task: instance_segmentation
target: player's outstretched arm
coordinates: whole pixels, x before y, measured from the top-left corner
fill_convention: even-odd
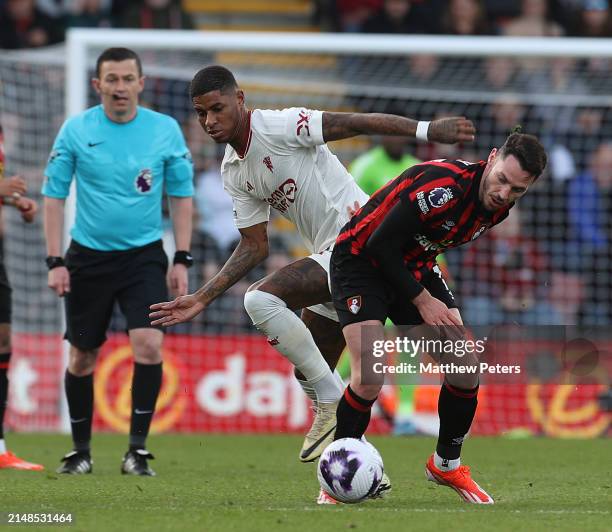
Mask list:
[[[151,311],[150,315],[152,325],[161,325],[166,327],[190,320],[205,309],[209,304],[246,275],[253,268],[268,256],[267,221],[247,228],[240,229],[241,237],[240,241],[233,253],[219,272],[203,286],[193,294],[179,297],[170,302],[164,302],[151,305]]]
[[[418,122],[412,119],[396,115],[377,113],[347,113],[323,112],[323,135],[325,142],[353,137],[361,134],[416,137]],[[476,130],[472,122],[464,117],[449,117],[431,121],[427,128],[427,122],[420,122],[427,130],[419,133],[419,139],[422,135],[427,134],[427,140],[447,144],[453,144],[459,142],[470,142],[474,140]]]

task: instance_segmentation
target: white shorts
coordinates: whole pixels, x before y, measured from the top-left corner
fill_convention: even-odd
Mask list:
[[[334,307],[333,302],[331,302],[314,305],[306,308],[313,312],[336,322],[339,321],[337,314]],[[324,252],[312,254],[308,257],[316,262],[326,271],[328,280],[328,287],[331,293],[330,279],[329,275],[331,254],[331,250],[322,251]]]

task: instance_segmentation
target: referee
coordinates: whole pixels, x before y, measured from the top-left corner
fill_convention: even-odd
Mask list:
[[[193,169],[190,155],[178,124],[170,117],[138,106],[139,96],[145,86],[141,63],[137,54],[127,48],[109,48],[98,57],[92,86],[100,96],[101,103],[66,121],[57,136],[46,168],[43,188],[45,232],[47,248],[48,284],[59,296],[65,296],[66,338],[71,344],[65,386],[72,430],[73,450],[63,457],[58,473],[83,474],[92,472],[90,447],[93,411],[93,374],[98,352],[105,340],[114,304],[118,303],[126,319],[134,360],[129,448],[123,459],[121,471],[126,474],[151,476],[155,474],[147,462],[154,457],[146,450],[145,444],[162,381],[162,330],[150,326],[148,316],[150,304],[167,298],[166,279],[168,260],[162,247],[162,193],[169,195],[172,221],[177,251],[168,275],[170,287],[176,296],[187,294],[187,268],[193,263],[189,252],[192,224]],[[72,240],[65,257],[61,257],[64,205],[74,175],[76,182],[76,221],[71,230]]]

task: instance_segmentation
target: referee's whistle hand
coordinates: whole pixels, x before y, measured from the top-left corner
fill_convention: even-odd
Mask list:
[[[60,266],[50,270],[48,273],[48,285],[59,297],[63,297],[65,294],[70,292],[70,274],[65,266]]]

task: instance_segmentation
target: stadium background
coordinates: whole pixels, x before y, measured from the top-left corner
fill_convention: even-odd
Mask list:
[[[479,133],[473,146],[450,147],[408,143],[406,151],[421,159],[461,157],[472,161],[485,157],[517,123],[542,139],[550,153],[549,170],[519,206],[519,215],[469,247],[446,254],[447,272],[469,323],[488,326],[498,323],[607,326],[612,318],[611,226],[612,202],[612,40],[600,39],[609,56],[593,58],[494,56],[456,57],[407,50],[391,54],[301,53],[265,53],[223,48],[213,51],[139,48],[148,80],[142,103],[175,117],[183,126],[196,165],[197,209],[192,249],[197,263],[191,271],[191,288],[200,285],[220,268],[237,236],[232,220],[231,203],[222,191],[218,169],[222,152],[199,128],[186,93],[193,72],[207,63],[223,63],[234,71],[251,107],[277,108],[295,105],[342,111],[393,111],[417,118],[462,114],[475,121]],[[45,46],[32,46],[27,26],[21,39],[9,41],[7,31],[0,32],[3,49],[0,58],[0,121],[5,131],[6,175],[21,173],[38,200],[43,168],[54,138],[66,114],[66,57],[62,31],[69,26],[110,27],[180,29],[290,31],[296,36],[330,31],[364,32],[363,39],[381,39],[365,33],[484,35],[611,38],[610,9],[606,0],[500,2],[468,0],[408,2],[404,0],[368,1],[247,0],[229,3],[191,0],[149,10],[157,2],[101,2],[93,12],[61,11],[62,2],[40,1],[29,23],[47,30]],[[309,425],[310,413],[302,393],[293,380],[290,367],[251,326],[241,301],[248,284],[305,253],[289,223],[274,214],[271,223],[272,252],[265,264],[239,283],[194,321],[175,328],[167,337],[164,384],[154,425],[156,431],[301,432]],[[33,226],[24,226],[14,211],[4,209],[4,255],[14,292],[14,354],[7,426],[19,431],[58,431],[66,429],[61,380],[64,364],[60,302],[46,286],[45,250],[40,217]],[[609,419],[595,399],[608,385],[605,374],[590,383],[573,386],[558,383],[484,387],[473,433],[592,437],[609,434]],[[129,418],[129,351],[121,317],[116,315],[96,372],[96,428],[126,432]],[[417,386],[414,398],[415,417],[423,430],[435,430],[437,386]],[[346,165],[379,142],[362,138],[333,143],[332,149]],[[14,0],[3,1],[0,27],[19,26],[8,15]],[[379,415],[372,429],[386,433],[393,428],[384,415]],[[390,387],[385,401],[387,414],[397,406],[396,388]],[[88,49],[90,68],[100,49]],[[89,104],[97,103],[94,93],[87,93]]]

